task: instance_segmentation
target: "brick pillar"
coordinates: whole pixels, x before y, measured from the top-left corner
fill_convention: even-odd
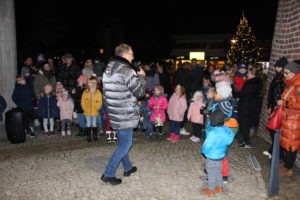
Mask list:
[[[273,37],[271,54],[270,61],[270,68],[268,73],[267,86],[267,91],[269,86],[269,85],[274,76],[275,72],[273,67],[275,63],[280,57],[285,56],[288,58],[289,62],[296,59],[300,59],[300,0],[279,0],[278,4],[276,20],[275,28]],[[267,107],[267,92],[264,97],[262,112],[260,118],[259,135],[268,141],[270,141],[269,133],[265,128],[268,121],[268,117],[266,113]],[[300,167],[300,151],[298,157],[296,164]]]

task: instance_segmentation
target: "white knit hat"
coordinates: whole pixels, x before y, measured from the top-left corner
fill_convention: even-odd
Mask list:
[[[232,95],[232,89],[230,83],[231,82],[225,81],[219,81],[221,82],[217,82],[216,85],[216,92],[222,96],[222,97],[226,99],[227,98],[231,97]]]

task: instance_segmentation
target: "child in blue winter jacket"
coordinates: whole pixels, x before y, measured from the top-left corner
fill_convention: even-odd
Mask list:
[[[206,157],[206,170],[208,174],[208,183],[207,187],[202,189],[202,193],[212,197],[215,193],[215,192],[219,193],[223,193],[223,188],[222,165],[222,161],[226,155],[227,150],[228,146],[232,143],[234,138],[234,134],[228,127],[224,125],[224,122],[227,117],[221,110],[216,110],[211,113],[209,117],[210,121],[210,128],[206,134],[206,138],[204,143],[202,147],[202,152]]]
[[[37,113],[39,117],[43,118],[43,127],[46,134],[49,135],[55,134],[54,129],[54,118],[60,117],[59,116],[59,109],[57,106],[57,101],[56,96],[52,95],[52,86],[49,84],[48,84],[44,86],[44,93],[45,95],[41,98],[39,102],[38,109]],[[48,129],[48,121],[50,125],[50,129]]]

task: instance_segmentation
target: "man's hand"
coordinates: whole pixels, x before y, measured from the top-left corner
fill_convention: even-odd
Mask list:
[[[145,76],[145,73],[143,69],[141,68],[139,69],[141,70],[136,73],[139,75]]]
[[[277,103],[277,105],[282,105],[283,101],[282,100],[278,100]]]

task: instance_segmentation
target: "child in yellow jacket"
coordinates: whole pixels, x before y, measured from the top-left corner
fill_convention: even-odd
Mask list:
[[[93,76],[92,75],[88,81],[88,88],[83,92],[81,100],[81,105],[84,112],[84,115],[86,119],[86,127],[85,132],[87,136],[87,141],[91,143],[92,139],[91,134],[93,134],[93,140],[96,141],[98,140],[97,135],[97,125],[96,120],[97,122],[97,116],[99,115],[99,111],[102,105],[102,96],[101,92],[97,89],[97,78]]]

